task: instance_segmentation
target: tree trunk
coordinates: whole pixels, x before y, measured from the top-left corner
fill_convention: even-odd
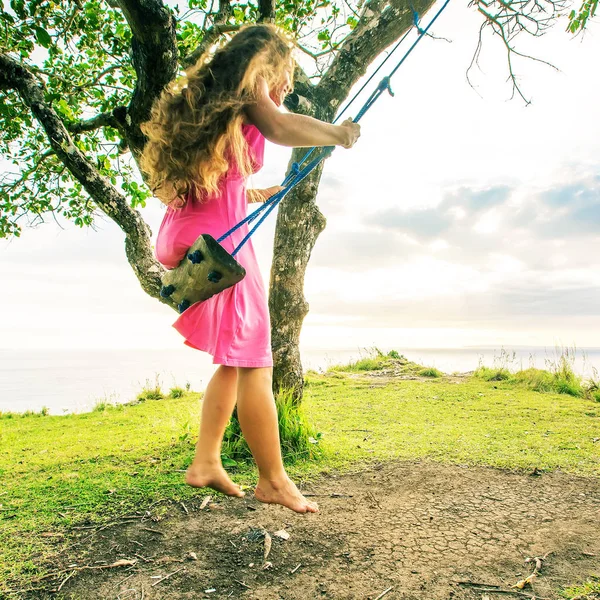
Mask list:
[[[302,398],[304,383],[299,347],[299,336],[308,308],[303,292],[306,267],[316,240],[325,227],[326,222],[315,202],[323,166],[322,164],[283,200],[279,209],[275,237],[273,264],[271,273],[269,302],[272,325],[272,346],[274,358],[273,390],[276,394],[281,389],[291,389],[297,402]],[[431,6],[434,0],[415,0],[415,7],[406,0],[368,0],[363,6],[359,23],[347,37],[341,50],[334,58],[330,66],[317,85],[296,85],[296,92],[301,92],[287,108],[330,122],[352,87],[366,71],[368,66],[380,53],[413,25],[413,9],[423,16]],[[299,160],[307,149],[295,149],[291,160]]]
[[[304,297],[304,281],[306,269],[316,240],[325,227],[326,220],[315,203],[323,166],[322,162],[313,172],[286,196],[279,207],[274,244],[274,252],[270,282],[269,306],[272,324],[272,344],[274,363],[273,388],[276,395],[282,389],[291,389],[297,402],[301,401],[304,385],[303,373],[299,349],[299,338],[304,318],[308,312],[309,307]],[[292,154],[292,161],[299,161],[306,152],[306,148],[296,148]]]

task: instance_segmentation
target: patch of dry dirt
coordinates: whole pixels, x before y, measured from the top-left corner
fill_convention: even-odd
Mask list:
[[[303,491],[316,494],[322,511],[315,515],[297,515],[280,507],[262,505],[252,498],[236,499],[218,497],[218,508],[199,510],[199,503],[187,506],[188,514],[180,507],[161,522],[137,522],[105,529],[92,536],[89,556],[79,556],[79,564],[108,564],[122,558],[138,560],[133,567],[80,571],[64,584],[58,598],[145,600],[165,599],[234,598],[269,600],[342,599],[377,599],[386,589],[385,600],[480,600],[488,595],[491,600],[520,597],[484,591],[460,582],[482,583],[492,589],[510,590],[512,585],[532,571],[523,559],[551,552],[532,588],[522,590],[530,597],[558,599],[561,586],[571,585],[600,572],[600,480],[555,473],[536,476],[511,473],[493,469],[441,465],[427,462],[391,463],[353,474],[329,477]],[[263,569],[264,538],[257,531],[263,528],[273,536],[269,569]],[[274,536],[274,532],[283,528],[291,535],[286,542]],[[184,559],[191,550],[199,560]],[[159,583],[159,576],[173,575]]]

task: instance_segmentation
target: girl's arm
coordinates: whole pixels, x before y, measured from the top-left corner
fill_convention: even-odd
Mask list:
[[[263,78],[259,87],[258,101],[254,104],[247,107],[246,112],[248,118],[269,141],[280,145],[292,147],[327,146],[340,145],[349,149],[355,143],[360,134],[360,126],[348,119],[340,125],[334,125],[308,116],[285,112],[281,112],[270,96],[267,82]]]
[[[267,188],[263,189],[251,188],[247,189],[247,193],[248,203],[260,203],[264,202],[268,199],[273,195],[284,188],[281,186],[274,186]]]

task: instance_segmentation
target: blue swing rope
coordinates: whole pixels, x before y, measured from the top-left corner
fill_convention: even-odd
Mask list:
[[[218,244],[228,237],[242,226],[260,217],[257,222],[234,250],[231,256],[235,256],[252,235],[288,192],[310,174],[318,165],[333,152],[335,146],[326,146],[320,155],[316,157],[302,168],[300,167],[317,147],[311,148],[299,162],[294,162],[289,172],[282,183],[283,189],[278,192],[265,201],[259,208],[238,223],[218,239]],[[393,92],[390,85],[391,78],[405,61],[419,42],[427,33],[430,28],[451,1],[445,0],[443,5],[425,28],[421,29],[419,15],[411,4],[413,15],[413,24],[418,32],[418,37],[401,59],[388,75],[383,77],[377,87],[366,101],[353,120],[356,124],[375,102],[386,90],[393,96]],[[360,89],[338,114],[333,121],[334,124],[350,106],[401,44],[409,34],[410,29],[397,43],[391,51]]]

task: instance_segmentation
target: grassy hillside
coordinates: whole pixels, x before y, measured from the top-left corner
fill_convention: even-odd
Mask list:
[[[315,431],[310,441],[322,450],[318,459],[290,461],[289,472],[301,481],[332,470],[344,470],[375,461],[425,458],[437,461],[539,471],[557,469],[589,476],[600,475],[600,403],[595,401],[597,388],[576,381],[565,387],[552,387],[548,382],[556,381],[555,373],[498,376],[482,370],[469,377],[445,376],[434,369],[427,370],[393,353],[371,357],[368,369],[357,363],[324,374],[308,373],[304,410]],[[8,584],[26,586],[44,573],[44,562],[50,551],[47,536],[81,524],[101,523],[166,498],[184,500],[201,493],[183,484],[183,472],[192,459],[200,411],[201,394],[175,389],[166,397],[158,390],[145,390],[134,403],[116,406],[100,405],[91,413],[64,416],[0,414],[0,556],[0,593]],[[235,481],[251,486],[257,477],[252,464],[239,461],[230,468]],[[536,391],[530,389],[540,381],[546,382]]]

